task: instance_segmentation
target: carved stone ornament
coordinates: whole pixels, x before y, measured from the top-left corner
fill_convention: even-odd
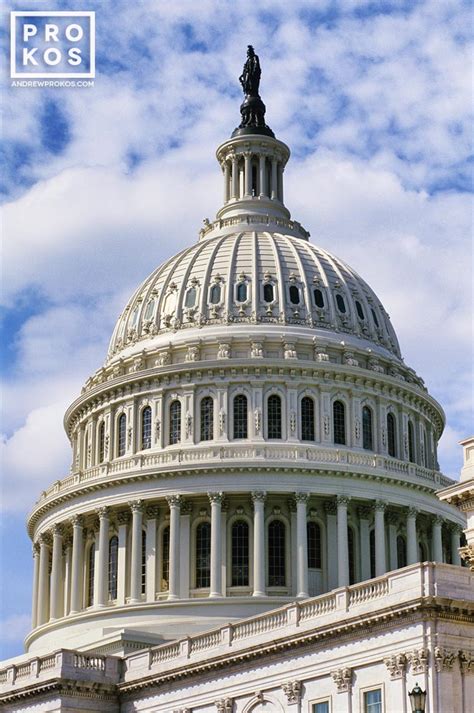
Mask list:
[[[176,494],[177,495],[172,495],[166,496],[166,499],[170,508],[173,507],[180,507],[182,499],[180,495]]]
[[[359,366],[359,362],[355,357],[353,353],[349,351],[343,353],[343,363],[350,366]]]
[[[406,669],[407,663],[407,658],[405,654],[401,653],[384,658],[384,662],[389,672],[391,680],[401,679]]]
[[[459,553],[462,559],[467,562],[471,571],[474,571],[474,547],[472,544],[459,548]]]
[[[329,416],[327,415],[326,414],[323,418],[323,427],[325,436],[329,436],[330,430],[330,425]]]
[[[156,366],[164,366],[170,364],[171,360],[171,355],[169,350],[166,350],[158,355],[158,357],[156,361]]]
[[[187,362],[194,362],[199,360],[199,351],[200,351],[198,346],[189,346],[185,358],[186,363]]]
[[[355,439],[358,440],[359,440],[361,433],[361,428],[360,419],[358,418],[355,419],[354,429]]]
[[[465,674],[472,672],[474,672],[474,659],[472,654],[461,649],[458,653],[460,668],[462,673]]]
[[[254,503],[259,502],[264,502],[266,497],[266,492],[262,491],[253,491],[251,494],[252,500]]]
[[[408,661],[410,662],[411,668],[412,673],[425,673],[428,667],[428,663],[429,653],[427,649],[421,648],[423,649],[414,650],[408,654]]]
[[[225,412],[222,408],[219,413],[219,433],[221,436],[224,435],[225,431],[226,416]]]
[[[129,426],[128,431],[128,437],[127,442],[129,449],[130,447],[132,442],[132,438],[133,430],[131,426]]]
[[[261,410],[262,409],[259,408],[255,409],[255,432],[258,436],[259,435],[261,431],[261,421],[262,415]]]
[[[456,653],[452,651],[436,646],[434,652],[434,661],[436,669],[438,673],[445,671],[451,671],[453,667],[454,663],[456,659]]]
[[[143,512],[144,507],[143,502],[143,501],[139,499],[139,500],[132,501],[128,503],[129,506],[132,512],[132,513],[139,512]]]
[[[218,348],[217,357],[219,359],[229,359],[230,357],[230,344],[226,343],[220,343]]]
[[[299,703],[301,699],[302,689],[302,685],[301,681],[290,681],[282,684],[282,689],[287,699],[287,703]]]
[[[294,410],[293,409],[290,413],[290,429],[291,433],[295,433],[296,429],[296,425],[297,421],[296,418],[296,414]]]
[[[233,699],[229,698],[219,699],[215,702],[217,713],[232,713],[233,707]]]
[[[223,492],[210,492],[207,494],[211,504],[215,503],[220,504],[222,503],[223,496]]]
[[[263,358],[263,347],[261,342],[252,342],[251,347],[251,357],[254,358]]]
[[[352,669],[347,667],[330,672],[336,686],[338,693],[346,692],[350,691],[352,684]]]
[[[158,417],[155,421],[155,442],[157,442],[160,436],[161,424],[160,420]]]
[[[284,353],[284,358],[287,359],[297,359],[297,354],[295,346],[293,343],[289,343],[285,342],[284,345],[283,349]]]
[[[193,418],[190,412],[186,412],[185,422],[185,426],[186,438],[189,438],[192,434],[193,422]]]
[[[295,496],[296,503],[307,503],[309,499],[309,493],[301,492],[297,492],[296,491]]]

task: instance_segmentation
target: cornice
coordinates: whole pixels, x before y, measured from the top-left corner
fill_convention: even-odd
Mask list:
[[[117,689],[115,684],[110,684],[94,681],[81,681],[76,679],[64,678],[60,677],[49,681],[38,683],[22,688],[20,686],[6,693],[0,694],[0,702],[5,704],[33,697],[36,699],[52,692],[61,695],[107,702],[117,702]]]

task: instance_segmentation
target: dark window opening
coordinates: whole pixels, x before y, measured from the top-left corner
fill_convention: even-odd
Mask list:
[[[279,586],[284,587],[286,583],[286,577],[285,568],[286,564],[285,541],[285,526],[283,522],[279,520],[274,520],[269,524],[268,531],[268,552],[269,574],[269,587],[275,587]]]
[[[108,577],[108,589],[109,597],[114,601],[117,597],[118,567],[118,536],[112,536],[109,541]]]
[[[333,405],[333,419],[334,441],[337,444],[345,445],[346,441],[345,426],[345,408],[344,404],[340,401],[335,401]]]
[[[342,314],[346,312],[346,307],[344,299],[342,295],[338,294],[336,296],[336,300],[337,306],[339,310]]]
[[[239,283],[237,286],[236,292],[237,302],[245,302],[247,299],[247,285],[244,281],[243,283]]]
[[[206,397],[201,400],[200,409],[200,438],[202,441],[213,440],[213,413],[214,409],[213,400],[211,397]]]
[[[371,310],[371,311],[374,322],[377,328],[379,327],[379,324],[377,316],[375,311],[372,307]]]
[[[118,455],[122,457],[125,453],[126,447],[126,415],[122,414],[119,418],[118,427]]]
[[[367,450],[373,450],[373,440],[372,417],[372,412],[370,408],[364,405],[362,412],[362,426],[363,444],[363,448]]]
[[[322,565],[321,530],[319,524],[313,521],[309,521],[307,524],[307,539],[308,561],[308,568],[313,569],[321,569]]]
[[[322,291],[317,288],[313,291],[315,303],[318,308],[324,308],[324,297]]]
[[[267,430],[269,439],[282,439],[282,417],[281,398],[277,395],[273,394],[268,398],[267,407]]]
[[[178,443],[181,439],[181,404],[177,399],[170,404],[169,415],[170,419],[169,428],[169,441],[170,445]]]
[[[364,310],[363,309],[362,304],[358,301],[356,299],[355,305],[356,303],[356,308],[358,316],[361,320],[364,320],[365,318]]]
[[[409,457],[409,461],[413,463],[415,462],[414,437],[414,431],[412,422],[408,420],[408,445]]]
[[[232,526],[231,536],[232,548],[232,559],[231,582],[232,586],[249,586],[249,527],[246,521],[236,521]]]
[[[403,536],[399,535],[396,542],[397,550],[397,567],[400,568],[405,567],[407,563],[407,559],[406,544],[405,540]]]
[[[298,287],[294,285],[291,285],[289,289],[290,302],[295,305],[298,305],[300,302],[300,295]]]
[[[211,543],[211,526],[209,522],[203,522],[198,525],[196,529],[196,588],[205,588],[210,586],[210,565]]]
[[[304,397],[301,402],[301,439],[304,441],[314,441],[315,435],[314,400],[309,397]]]
[[[221,288],[219,284],[215,284],[211,287],[210,294],[210,300],[211,304],[217,304],[220,302],[221,296]]]
[[[233,403],[233,439],[244,439],[248,437],[248,431],[247,398],[244,394],[240,394],[235,397]]]
[[[151,448],[152,422],[152,412],[151,407],[148,406],[143,409],[142,413],[141,434],[141,449],[147,449]]]
[[[396,457],[396,432],[395,419],[392,413],[387,414],[387,434],[388,452],[391,457]]]
[[[272,284],[265,284],[263,288],[263,292],[264,300],[267,304],[273,302],[274,298],[274,288]]]
[[[197,292],[196,288],[192,287],[187,290],[187,291],[185,299],[185,307],[188,308],[192,308],[195,304],[196,300]]]

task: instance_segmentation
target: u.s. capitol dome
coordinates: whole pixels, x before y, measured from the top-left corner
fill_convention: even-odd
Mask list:
[[[459,563],[458,547],[463,517],[452,505],[438,500],[434,491],[453,482],[439,473],[436,448],[444,426],[443,410],[427,391],[421,378],[405,364],[387,311],[364,279],[337,257],[309,242],[309,233],[291,217],[283,198],[284,171],[290,152],[265,123],[263,103],[245,108],[242,125],[216,150],[224,181],[224,203],[213,222],[206,220],[197,241],[153,271],[134,293],[116,323],[104,365],[90,378],[64,417],[73,452],[71,473],[42,493],[27,522],[34,547],[33,622],[26,642],[29,653],[48,651],[58,645],[83,651],[121,653],[262,612],[299,597],[305,597],[364,580],[420,560]]]

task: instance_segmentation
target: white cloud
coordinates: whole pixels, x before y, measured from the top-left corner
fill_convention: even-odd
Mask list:
[[[0,620],[0,630],[3,644],[19,641],[22,641],[30,629],[31,621],[31,616],[27,614],[14,614]]]

